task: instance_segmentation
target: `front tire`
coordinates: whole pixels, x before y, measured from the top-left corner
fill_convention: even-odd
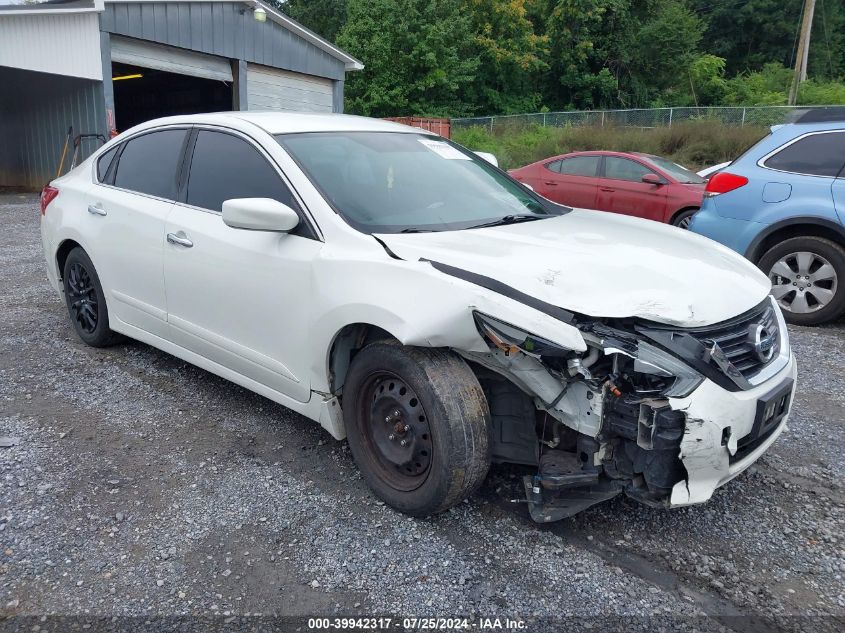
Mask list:
[[[72,326],[82,341],[93,347],[105,347],[120,341],[121,337],[109,328],[109,318],[104,293],[98,275],[87,253],[80,247],[75,247],[68,255],[64,265],[63,274],[64,294]]]
[[[403,346],[397,342],[377,342],[367,346],[356,355],[350,367],[343,390],[343,410],[350,450],[365,480],[376,496],[395,509],[414,516],[426,516],[444,511],[468,497],[485,479],[490,463],[490,414],[486,399],[475,375],[464,360],[452,352]]]
[[[772,283],[772,294],[780,305],[788,322],[799,325],[815,325],[833,320],[845,313],[845,249],[832,241],[818,237],[808,236],[787,239],[773,247],[762,256],[758,264],[761,270],[768,275]]]

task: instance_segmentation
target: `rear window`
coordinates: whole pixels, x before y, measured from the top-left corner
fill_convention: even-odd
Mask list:
[[[104,182],[110,165],[116,153],[120,146],[116,146],[99,157],[97,163],[97,174],[99,182]]]
[[[601,156],[580,156],[562,160],[558,170],[554,170],[564,175],[595,177],[597,173]]]
[[[167,199],[176,199],[177,179],[187,130],[177,129],[149,133],[129,140],[119,158],[114,183],[117,187]]]
[[[785,147],[767,159],[763,164],[767,168],[794,173],[819,176],[834,177],[838,176],[845,164],[845,130],[836,132],[818,133],[809,135],[798,140]]]

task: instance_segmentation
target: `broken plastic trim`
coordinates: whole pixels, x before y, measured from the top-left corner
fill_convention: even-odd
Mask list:
[[[561,321],[571,324],[575,321],[573,313],[533,297],[494,279],[445,264],[426,259],[419,260],[428,263],[438,271],[487,289],[491,291],[519,302]]]
[[[572,351],[541,337],[532,334],[522,329],[480,312],[474,311],[474,316],[480,332],[498,348],[507,354],[514,353],[518,350],[535,357],[548,356],[565,356],[570,355]]]

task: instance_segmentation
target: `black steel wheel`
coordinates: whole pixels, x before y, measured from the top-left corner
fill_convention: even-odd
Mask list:
[[[348,440],[353,456],[367,483],[378,497],[394,508],[415,516],[425,516],[445,510],[469,496],[484,481],[490,462],[490,415],[486,399],[475,375],[463,359],[450,351],[403,346],[394,340],[371,343],[355,355],[343,386],[343,411]]]
[[[375,371],[366,380],[362,388],[363,397],[359,399],[358,419],[365,445],[374,466],[384,480],[397,490],[408,491],[418,488],[424,481],[429,472],[432,460],[432,443],[431,432],[426,414],[416,393],[404,380],[391,372]]]
[[[64,294],[71,322],[77,334],[85,343],[94,347],[104,347],[119,341],[121,337],[109,328],[109,318],[104,293],[94,266],[87,254],[80,246],[70,251],[64,264],[63,275]]]

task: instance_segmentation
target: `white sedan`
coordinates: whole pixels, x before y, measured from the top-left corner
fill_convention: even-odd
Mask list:
[[[318,422],[336,439],[347,437],[355,460],[375,494],[393,507],[419,517],[441,511],[465,499],[484,479],[492,461],[523,464],[529,507],[536,521],[554,520],[621,493],[644,502],[669,507],[702,502],[758,458],[785,429],[797,374],[781,312],[768,295],[770,283],[750,262],[712,241],[653,222],[566,208],[540,197],[474,153],[425,131],[383,121],[337,115],[224,113],[153,120],[123,133],[41,193],[41,229],[49,279],[66,302],[72,326],[83,341],[98,348],[131,336],[274,400]]]

